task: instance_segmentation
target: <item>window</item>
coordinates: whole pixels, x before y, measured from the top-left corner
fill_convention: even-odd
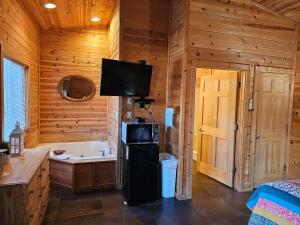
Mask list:
[[[2,139],[5,141],[9,141],[9,136],[11,132],[14,128],[17,121],[18,121],[23,129],[27,128],[27,121],[28,123],[27,114],[28,103],[27,98],[27,68],[17,63],[6,58],[4,58],[3,67],[3,81],[4,103],[3,109],[4,115],[4,120],[3,135]]]

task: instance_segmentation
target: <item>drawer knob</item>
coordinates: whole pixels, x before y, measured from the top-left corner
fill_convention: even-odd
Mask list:
[[[41,178],[43,176],[41,174],[37,177]]]
[[[31,219],[35,216],[31,214],[29,217],[30,217]]]
[[[29,190],[29,195],[33,194],[34,192],[32,189],[30,192]]]
[[[46,171],[46,168],[43,168],[42,171]]]

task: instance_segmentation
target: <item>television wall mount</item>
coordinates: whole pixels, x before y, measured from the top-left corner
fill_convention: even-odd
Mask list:
[[[156,100],[152,99],[146,99],[143,97],[139,97],[141,98],[133,99],[134,104],[139,104],[140,108],[145,108],[145,105],[150,105]]]

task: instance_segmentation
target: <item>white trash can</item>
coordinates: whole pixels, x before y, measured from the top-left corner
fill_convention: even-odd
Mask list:
[[[170,198],[175,196],[175,189],[176,177],[178,161],[175,156],[167,153],[160,153],[159,158],[161,164],[162,178],[161,176],[162,182],[162,197],[166,198]]]

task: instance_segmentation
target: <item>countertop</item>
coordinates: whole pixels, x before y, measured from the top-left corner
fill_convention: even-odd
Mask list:
[[[4,173],[0,178],[0,186],[20,184],[29,183],[30,180],[39,167],[42,162],[49,153],[49,151],[45,149],[25,149],[23,155],[15,157],[11,157],[10,160],[9,164],[5,164],[4,167]]]

